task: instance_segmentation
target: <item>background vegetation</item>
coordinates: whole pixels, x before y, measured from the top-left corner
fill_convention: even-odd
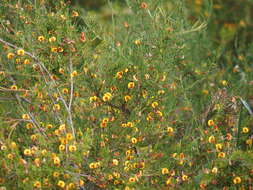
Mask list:
[[[0,5],[0,165],[0,189],[135,189],[232,189],[252,189],[253,163],[252,140],[253,77],[252,73],[253,49],[252,35],[253,21],[252,0],[229,1],[181,0],[145,0],[107,1],[101,0],[91,1],[1,0]]]

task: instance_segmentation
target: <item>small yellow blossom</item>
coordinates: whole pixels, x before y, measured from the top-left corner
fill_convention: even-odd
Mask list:
[[[223,152],[219,152],[218,154],[218,158],[225,158],[226,154]]]
[[[140,45],[141,43],[141,41],[139,40],[135,40],[134,43],[136,45]]]
[[[23,63],[23,64],[27,65],[30,64],[30,60],[29,59],[25,59]]]
[[[129,102],[127,101],[131,100],[131,96],[127,95],[124,97],[125,102]]]
[[[58,158],[57,156],[53,158],[53,161],[55,165],[60,165],[60,161],[61,163],[59,156]]]
[[[112,95],[112,94],[108,92],[109,93],[106,93],[104,94],[102,99],[103,99],[104,102],[109,101],[111,99]]]
[[[55,111],[59,111],[61,107],[60,106],[59,104],[54,104],[53,109]]]
[[[59,144],[59,151],[64,151],[65,149],[65,145],[61,144],[60,146]]]
[[[119,162],[117,159],[113,159],[112,163],[113,163],[114,166],[117,166]]]
[[[37,181],[35,181],[33,185],[35,188],[41,188],[41,182]]]
[[[69,147],[69,151],[72,152],[76,151],[77,149],[78,148],[74,145],[70,145]]]
[[[208,140],[209,143],[214,143],[215,141],[215,137],[213,135],[209,137]]]
[[[52,36],[54,37],[50,37],[49,40],[50,44],[51,43],[56,41],[56,37]]]
[[[25,52],[23,49],[18,49],[17,51],[17,55],[22,56],[24,56]]]
[[[188,176],[187,175],[183,175],[182,178],[183,181],[187,181],[188,180]]]
[[[65,182],[61,180],[59,180],[57,184],[60,188],[64,188],[65,186]]]
[[[17,86],[16,85],[12,85],[10,88],[13,90],[17,90]]]
[[[128,181],[131,183],[134,183],[136,180],[136,178],[134,177],[130,177]]]
[[[171,127],[167,127],[167,132],[170,134],[174,132],[174,129]]]
[[[135,144],[139,141],[137,139],[133,137],[132,139],[131,137],[131,141],[134,145]]]
[[[214,174],[217,174],[218,170],[218,169],[219,168],[215,167],[210,171]]]
[[[29,149],[25,149],[24,151],[24,155],[29,156],[33,155],[32,154],[31,150]]]
[[[156,108],[158,106],[158,102],[154,102],[151,104],[152,108]]]
[[[245,127],[243,127],[242,132],[244,133],[248,133],[249,132],[249,128]]]
[[[221,151],[222,147],[222,144],[216,144],[215,147],[216,145],[216,150],[219,151]]]
[[[72,17],[78,17],[79,15],[80,14],[76,11],[72,11]]]
[[[37,40],[41,42],[45,40],[45,37],[43,36],[38,36]]]
[[[212,120],[208,120],[208,126],[213,126],[214,125],[214,121]]]
[[[162,168],[162,174],[164,175],[169,173],[169,170],[166,168]]]
[[[240,184],[241,182],[241,178],[240,177],[236,177],[233,179],[233,183],[236,184]]]
[[[71,77],[76,77],[78,73],[77,72],[76,70],[71,73]]]
[[[130,89],[134,88],[135,84],[134,82],[129,82],[128,85],[129,90]]]
[[[13,59],[14,57],[14,53],[8,53],[7,56],[8,59]]]
[[[23,114],[22,117],[22,119],[27,120],[31,119],[29,118],[31,117],[27,114]]]
[[[53,172],[53,176],[54,178],[58,178],[60,175],[60,173],[58,172]]]

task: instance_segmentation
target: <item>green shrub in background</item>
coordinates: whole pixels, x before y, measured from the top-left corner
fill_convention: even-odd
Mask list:
[[[176,1],[147,1],[105,2],[99,13],[81,8],[76,1],[14,1],[2,0],[0,6],[0,50],[0,106],[0,165],[0,189],[183,189],[250,189],[253,172],[252,135],[252,116],[248,115],[251,110],[248,99],[252,77],[249,73],[250,69],[250,55],[234,58],[245,63],[240,67],[231,74],[227,66],[230,54],[224,54],[223,48],[228,47],[233,35],[223,36],[227,31],[216,34],[211,22],[218,21],[217,5],[199,1],[192,2]],[[240,50],[242,54],[246,52],[242,46]],[[221,44],[215,42],[215,39],[221,40]]]

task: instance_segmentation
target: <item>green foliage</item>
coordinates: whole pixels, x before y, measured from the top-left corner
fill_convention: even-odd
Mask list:
[[[241,189],[250,188],[253,173],[252,152],[252,117],[249,113],[251,104],[252,84],[251,67],[253,43],[249,40],[250,16],[249,1],[244,4],[215,1],[211,2],[199,0],[178,1],[154,0],[140,1],[54,1],[2,0],[0,4],[0,122],[0,189],[126,189]],[[229,12],[221,13],[229,7],[241,10],[243,14],[238,18],[234,14],[230,19]]]

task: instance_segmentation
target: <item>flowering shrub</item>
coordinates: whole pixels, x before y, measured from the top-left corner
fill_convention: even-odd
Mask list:
[[[126,1],[124,6],[109,2],[106,9],[110,11],[109,21],[91,11],[84,10],[68,1],[12,1],[4,0],[0,4],[0,57],[1,103],[0,114],[0,189],[139,189],[226,189],[251,188],[253,170],[252,135],[252,119],[248,102],[244,100],[243,94],[231,90],[229,78],[224,78],[229,75],[221,74],[217,58],[220,52],[214,50],[206,31],[207,19],[189,20],[192,14],[183,1]],[[245,83],[243,88],[248,89],[251,84],[252,77],[245,71]]]

